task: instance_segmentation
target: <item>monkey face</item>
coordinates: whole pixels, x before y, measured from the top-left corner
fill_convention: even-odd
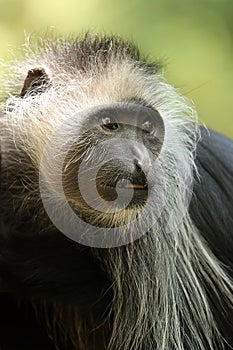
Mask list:
[[[133,210],[135,214],[146,203],[151,189],[155,185],[154,164],[161,151],[164,138],[164,126],[162,118],[157,110],[135,103],[113,103],[115,104],[100,106],[88,111],[84,122],[79,131],[80,136],[67,153],[63,166],[63,186],[66,197],[73,209],[87,219],[101,222],[103,217],[105,224],[116,225],[120,214],[120,221],[122,225],[122,213],[126,210]],[[84,214],[88,212],[88,217]]]

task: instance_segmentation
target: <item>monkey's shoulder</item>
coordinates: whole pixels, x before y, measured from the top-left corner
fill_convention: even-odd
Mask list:
[[[215,251],[216,255],[228,263],[233,261],[232,255],[233,241],[233,141],[222,135],[211,130],[201,127],[201,138],[197,146],[197,152],[195,161],[199,175],[195,177],[192,200],[190,204],[190,215],[198,228],[213,250]]]

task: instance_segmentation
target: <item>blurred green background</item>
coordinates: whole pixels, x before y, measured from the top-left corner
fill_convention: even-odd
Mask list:
[[[233,137],[233,6],[233,0],[0,0],[0,58],[9,58],[8,51],[24,42],[25,34],[44,33],[53,26],[59,34],[83,32],[88,29],[99,32],[111,32],[119,34],[125,38],[132,39],[136,42],[144,53],[149,53],[151,57],[163,58],[167,61],[166,78],[170,83],[181,89],[182,93],[193,100],[199,113],[200,121],[225,134]]]

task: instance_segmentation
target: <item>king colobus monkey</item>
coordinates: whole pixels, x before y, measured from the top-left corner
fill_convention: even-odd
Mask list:
[[[0,115],[1,155],[0,286],[0,350],[208,350],[233,349],[233,144],[229,139],[198,125],[195,111],[187,100],[163,80],[160,62],[150,63],[141,55],[136,47],[114,36],[100,37],[88,34],[80,39],[44,39],[35,47],[28,47],[24,60],[10,65],[2,80],[3,95]]]

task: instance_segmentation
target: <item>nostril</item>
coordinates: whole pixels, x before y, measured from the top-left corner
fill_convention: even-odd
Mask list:
[[[137,171],[142,171],[142,165],[141,161],[136,158],[135,157],[134,161],[133,161]]]

